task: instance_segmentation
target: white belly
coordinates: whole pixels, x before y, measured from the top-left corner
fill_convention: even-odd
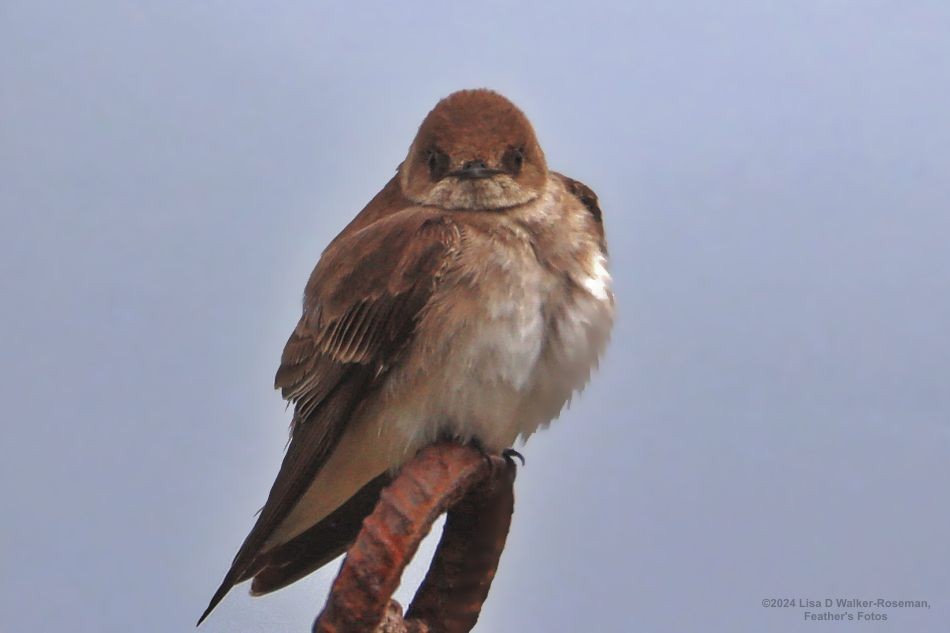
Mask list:
[[[580,279],[584,292],[573,293],[559,306],[552,308],[555,319],[546,336],[545,352],[534,369],[531,390],[526,394],[516,415],[520,434],[524,440],[533,432],[555,419],[574,394],[583,389],[607,344],[613,320],[613,297],[610,290],[610,277],[603,265],[603,258],[599,256],[594,263],[593,274]]]
[[[460,321],[455,314],[446,314],[445,323],[462,323],[458,328],[426,328],[447,333],[442,340],[421,343],[429,348],[416,357],[431,359],[426,368],[407,368],[408,376],[395,376],[388,404],[379,410],[379,423],[396,427],[400,440],[395,447],[404,458],[443,435],[450,435],[464,441],[475,439],[490,451],[500,451],[554,419],[575,392],[582,389],[606,344],[612,322],[613,302],[609,289],[610,278],[599,257],[579,280],[574,292],[566,292],[561,279],[537,265],[521,270],[509,285],[497,289],[476,288],[473,300],[480,308],[468,320]]]

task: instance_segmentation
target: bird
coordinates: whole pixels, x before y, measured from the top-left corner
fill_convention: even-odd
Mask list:
[[[306,283],[301,316],[283,350],[274,385],[293,408],[289,444],[267,500],[199,622],[199,626],[234,585],[251,579],[251,595],[263,595],[291,584],[341,555],[357,536],[361,524],[400,465],[425,446],[444,438],[474,445],[487,454],[501,454],[554,420],[573,396],[584,388],[608,343],[615,309],[602,212],[596,194],[581,182],[549,169],[531,122],[517,106],[496,91],[482,88],[457,91],[440,100],[423,120],[405,158],[386,185],[327,246]]]

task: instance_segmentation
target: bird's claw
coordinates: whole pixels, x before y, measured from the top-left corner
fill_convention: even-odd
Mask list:
[[[521,463],[522,467],[524,467],[526,463],[524,456],[519,452],[512,448],[507,448],[502,453],[502,457],[510,463],[514,464],[514,458],[517,458]]]

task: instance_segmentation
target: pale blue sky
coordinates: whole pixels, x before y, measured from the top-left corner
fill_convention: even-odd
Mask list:
[[[301,289],[322,248],[394,172],[423,116],[440,97],[460,87],[490,86],[509,96],[531,116],[552,167],[589,183],[602,199],[620,308],[614,341],[591,387],[553,426],[525,446],[513,530],[478,631],[789,632],[846,628],[803,623],[800,609],[763,609],[762,598],[851,596],[930,599],[928,611],[892,610],[876,631],[944,632],[950,613],[950,177],[950,4],[940,1],[449,3],[88,2],[84,4],[6,1],[0,7],[0,261],[3,420],[0,627],[5,631],[188,632],[225,571],[269,488],[281,458],[289,415],[270,386],[283,343],[297,319]],[[271,597],[252,599],[237,587],[201,629],[207,633],[307,631],[336,571],[329,568]]]

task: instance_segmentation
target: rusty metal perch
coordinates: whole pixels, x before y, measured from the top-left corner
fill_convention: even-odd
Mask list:
[[[450,443],[440,443],[422,450],[404,466],[392,483],[384,490],[374,511],[364,520],[362,530],[348,552],[324,608],[314,624],[313,633],[466,633],[474,627],[493,579],[507,536],[513,510],[513,485],[516,469],[512,460],[500,457],[488,457],[474,448]],[[401,605],[391,598],[404,570],[434,522],[444,512],[448,512],[443,534],[427,574],[403,618]]]

